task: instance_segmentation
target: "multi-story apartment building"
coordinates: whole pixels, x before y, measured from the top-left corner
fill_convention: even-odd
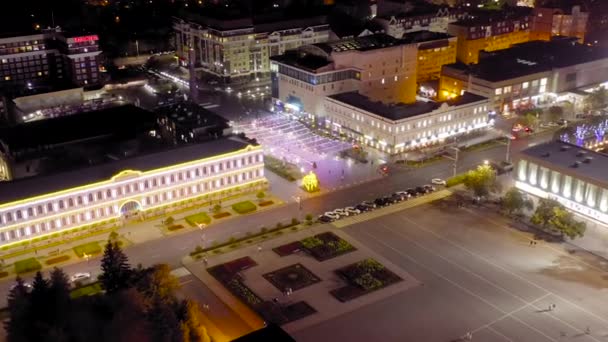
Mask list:
[[[7,245],[41,236],[115,222],[122,222],[158,214],[192,201],[207,201],[211,198],[220,197],[228,192],[255,191],[266,186],[262,148],[238,140],[222,139],[202,144],[188,145],[152,154],[138,156],[92,167],[5,183],[0,188],[0,245]]]
[[[489,98],[493,110],[507,114],[516,108],[542,105],[546,103],[553,103],[567,97],[569,91],[604,83],[608,78],[608,52],[600,48],[576,43],[576,38],[561,38],[549,42],[535,41],[516,45],[509,49],[492,53],[480,60],[479,64],[470,66],[459,63],[443,66],[440,84],[440,93],[445,96],[452,94],[457,95],[465,91],[471,92]]]
[[[488,99],[468,92],[454,99],[441,102],[427,101],[421,101],[411,104],[395,104],[391,105],[373,101],[366,97],[355,92],[327,96],[324,101],[327,128],[337,133],[342,134],[357,141],[361,144],[374,148],[389,155],[394,155],[432,145],[440,144],[447,139],[487,128],[488,124]]]
[[[417,45],[405,40],[400,40],[384,34],[372,35],[306,46],[286,54],[272,58],[274,72],[273,79],[273,98],[289,108],[318,117],[324,117],[323,97],[343,92],[357,91],[375,101],[391,103],[410,103],[415,101],[416,81]]]
[[[533,13],[533,19],[530,32],[530,36],[531,40],[549,40],[553,36],[559,36],[574,37],[578,38],[581,43],[583,42],[587,31],[587,25],[589,17],[589,13],[582,11],[580,6],[574,6],[568,9],[543,7],[535,7]]]
[[[606,154],[596,152],[568,143],[556,141],[537,145],[521,151],[515,155],[515,171],[513,175],[516,187],[521,190],[536,197],[556,200],[570,210],[602,224],[608,224],[608,178],[605,170],[608,169],[608,158]]]
[[[467,13],[459,9],[447,7],[434,7],[431,9],[423,11],[401,12],[376,16],[374,20],[383,28],[385,33],[399,39],[407,33],[424,30],[435,32],[447,33],[448,28],[448,24],[467,18]]]
[[[226,82],[243,81],[258,77],[268,77],[270,70],[269,58],[300,46],[324,42],[328,40],[330,35],[330,29],[325,16],[304,19],[275,21],[271,22],[259,22],[252,18],[225,20],[218,20],[211,18],[200,18],[196,21],[176,19],[173,26],[176,34],[176,53],[183,65],[195,64],[197,70],[201,70]],[[194,61],[190,61],[189,54],[190,48],[194,49]]]
[[[458,38],[457,59],[464,64],[474,64],[478,62],[480,51],[494,51],[508,48],[515,44],[526,42],[530,40],[530,28],[531,22],[529,10],[525,9],[523,10],[519,9],[511,12],[502,12],[498,15],[493,15],[477,16],[448,24],[448,33]]]
[[[70,35],[58,29],[52,29],[36,34],[21,36],[9,36],[0,38],[0,87],[25,87],[29,89],[39,89],[43,90],[52,88],[56,86],[68,85],[77,86],[94,85],[100,83],[98,71],[101,64],[101,51],[98,47],[98,35],[76,36]]]
[[[424,31],[418,31],[405,34],[402,39],[405,42],[416,45],[417,49],[417,64],[416,68],[417,74],[416,78],[418,83],[434,79],[439,79],[441,72],[442,65],[452,64],[456,62],[457,46],[457,38],[447,34],[443,33]]]

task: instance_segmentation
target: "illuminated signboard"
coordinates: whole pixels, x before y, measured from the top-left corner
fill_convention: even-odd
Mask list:
[[[75,43],[79,43],[91,41],[96,41],[99,39],[97,35],[88,35],[90,36],[86,36],[74,37],[72,38],[74,42]]]

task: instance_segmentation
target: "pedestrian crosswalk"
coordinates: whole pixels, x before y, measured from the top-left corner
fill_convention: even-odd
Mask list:
[[[424,204],[450,196],[453,193],[449,190],[443,189],[421,197],[416,198],[403,202],[355,216],[341,219],[332,223],[336,228],[343,228],[355,224],[367,221],[413,207]]]

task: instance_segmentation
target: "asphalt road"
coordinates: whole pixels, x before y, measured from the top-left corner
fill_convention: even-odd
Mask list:
[[[605,275],[608,267],[604,261],[581,252],[570,254],[563,245],[541,242],[532,248],[529,244],[530,235],[508,227],[509,221],[483,209],[458,209],[453,205],[446,207],[431,204],[413,208],[345,228],[345,232],[414,276],[422,285],[293,334],[298,342],[324,341],[329,336],[336,341],[410,341],[441,342],[455,341],[468,332],[472,332],[474,341],[494,342],[511,341],[523,342],[566,341],[606,341],[608,337],[608,299],[605,295],[608,283]],[[557,305],[554,310],[547,309],[553,304]]]

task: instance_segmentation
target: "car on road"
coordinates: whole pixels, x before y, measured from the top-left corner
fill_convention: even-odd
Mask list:
[[[333,212],[326,212],[321,216],[326,216],[334,220],[336,220],[340,218],[340,215],[337,214]]]
[[[406,199],[412,196],[408,193],[406,192],[408,191],[398,191],[394,193],[397,194],[398,194],[403,196],[407,198]]]
[[[82,281],[87,280],[91,278],[91,274],[87,272],[83,272],[79,273],[76,273],[70,277],[70,281],[73,282]]]
[[[355,207],[349,206],[350,207],[345,207],[344,210],[350,215],[356,215],[361,213],[361,210],[360,210]]]
[[[390,204],[387,198],[386,197],[382,197],[380,198],[376,198],[374,201],[377,207],[382,207],[386,206]]]
[[[411,196],[409,197],[415,197],[419,195],[419,193],[414,189],[410,188],[405,191]]]
[[[427,192],[432,192],[436,191],[436,188],[434,186],[427,184],[422,186],[424,187],[423,188],[427,190]]]
[[[360,212],[364,212],[369,211],[373,209],[372,207],[364,204],[359,204],[354,207],[354,208],[359,210]]]
[[[30,290],[32,289],[32,285],[31,284],[27,282],[23,282],[23,286],[27,289],[25,290]],[[17,283],[13,284],[10,288],[10,290],[12,290],[16,288],[18,284]]]
[[[394,204],[395,203],[396,203],[404,201],[409,197],[407,194],[403,194],[395,193],[390,196],[391,201],[392,199]]]
[[[426,194],[426,193],[430,192],[429,190],[424,188],[425,187],[419,186],[415,188],[415,191],[420,195]]]
[[[324,223],[328,223],[334,221],[334,219],[326,215],[321,215],[318,217],[318,221]]]
[[[443,185],[443,186],[447,185],[446,181],[442,179],[438,178],[433,178],[431,181],[432,184],[439,185]]]
[[[333,213],[341,217],[344,216],[349,216],[349,212],[342,208],[338,208],[333,211]]]
[[[364,201],[360,203],[362,204],[360,205],[363,205],[369,207],[371,209],[373,209],[377,207],[377,206],[374,202],[370,201]]]

